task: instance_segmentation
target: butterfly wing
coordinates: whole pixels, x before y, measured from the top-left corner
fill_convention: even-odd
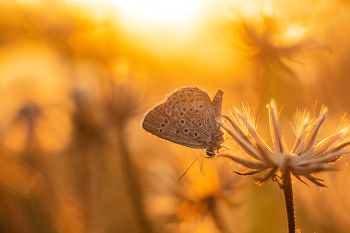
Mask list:
[[[213,109],[214,107],[215,117],[219,117],[220,119],[221,115],[222,106],[223,94],[224,92],[221,90],[219,90],[214,97],[212,103]]]
[[[196,87],[188,87],[177,90],[170,95],[166,101],[164,110],[169,119],[175,127],[188,137],[199,142],[207,145],[206,148],[208,148],[208,144],[212,139],[212,134],[219,129],[219,125],[215,122],[215,110],[213,105],[207,93],[204,91]]]
[[[221,116],[221,109],[223,92],[220,89],[211,102],[208,94],[204,91],[196,87],[187,87],[175,91],[167,98],[165,102],[158,105],[146,115],[142,125],[144,129],[154,135],[166,140],[189,147],[194,148],[206,149],[212,151],[220,147],[220,145],[223,141],[223,133],[220,128],[215,119],[216,116]]]
[[[206,149],[206,144],[198,141],[180,132],[181,128],[179,129],[175,126],[174,126],[172,122],[165,113],[165,105],[166,104],[162,103],[147,113],[143,121],[142,126],[146,131],[156,136],[169,141],[182,145],[193,148]]]

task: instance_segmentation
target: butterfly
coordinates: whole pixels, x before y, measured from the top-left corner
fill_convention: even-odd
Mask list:
[[[146,114],[142,123],[143,128],[150,133],[158,137],[166,140],[175,143],[192,148],[206,149],[206,154],[210,157],[215,157],[215,150],[217,153],[222,146],[221,145],[224,141],[223,135],[224,135],[215,119],[222,116],[221,115],[223,91],[219,90],[211,102],[209,95],[204,91],[196,87],[186,87],[176,90],[163,102],[157,105]]]

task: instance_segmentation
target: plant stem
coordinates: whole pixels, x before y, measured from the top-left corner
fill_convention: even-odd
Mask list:
[[[226,226],[223,219],[222,218],[218,204],[214,197],[210,197],[208,201],[209,205],[209,210],[212,216],[216,226],[220,231],[222,233],[230,233],[229,229]]]
[[[293,195],[293,191],[291,178],[291,174],[289,169],[288,169],[283,173],[282,178],[282,190],[283,188],[285,202],[286,208],[287,217],[288,233],[295,233],[296,229],[295,218],[294,204]]]
[[[132,163],[130,154],[127,148],[124,131],[121,128],[118,133],[119,133],[118,138],[118,143],[119,151],[125,174],[126,182],[128,186],[130,194],[138,220],[140,227],[140,232],[145,233],[150,233],[154,232],[152,227],[148,220],[144,209],[142,192],[138,178],[134,169],[133,163]]]

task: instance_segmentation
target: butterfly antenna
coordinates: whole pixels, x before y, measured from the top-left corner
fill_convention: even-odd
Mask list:
[[[202,172],[203,164],[203,160],[204,160],[202,156],[200,171]]]
[[[202,154],[200,154],[191,164],[181,176],[177,181],[178,183],[180,181],[192,166],[204,153]]]

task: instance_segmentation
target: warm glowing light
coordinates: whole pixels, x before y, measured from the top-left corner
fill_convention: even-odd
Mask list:
[[[259,17],[262,15],[267,16],[272,16],[276,14],[277,13],[272,0],[248,0],[250,1],[242,0],[232,0],[227,2],[227,3],[230,7],[231,11],[232,9],[234,13],[233,18],[239,17],[238,18],[243,16],[244,18]]]
[[[138,0],[131,0],[127,1],[119,0],[114,0],[119,9],[121,9],[126,12],[136,15],[141,16],[148,20],[161,23],[165,21],[169,22],[174,21],[178,22],[181,21],[185,22],[188,18],[193,16],[199,8],[201,1],[197,0],[193,1],[179,0],[175,1],[171,0],[146,1]]]
[[[177,33],[177,35],[182,34],[186,34],[193,30],[196,22],[198,22],[202,15],[203,11],[203,6],[206,1],[194,0],[189,1],[185,0],[151,0],[147,1],[141,0],[112,0],[115,4],[118,10],[119,10],[117,14],[121,24],[128,29],[144,30],[145,28],[150,29],[156,27],[161,30],[167,29],[168,30]]]
[[[284,35],[283,33],[283,38],[286,43],[291,43],[299,41],[305,34],[307,30],[308,29],[300,25],[290,25],[285,31]]]

